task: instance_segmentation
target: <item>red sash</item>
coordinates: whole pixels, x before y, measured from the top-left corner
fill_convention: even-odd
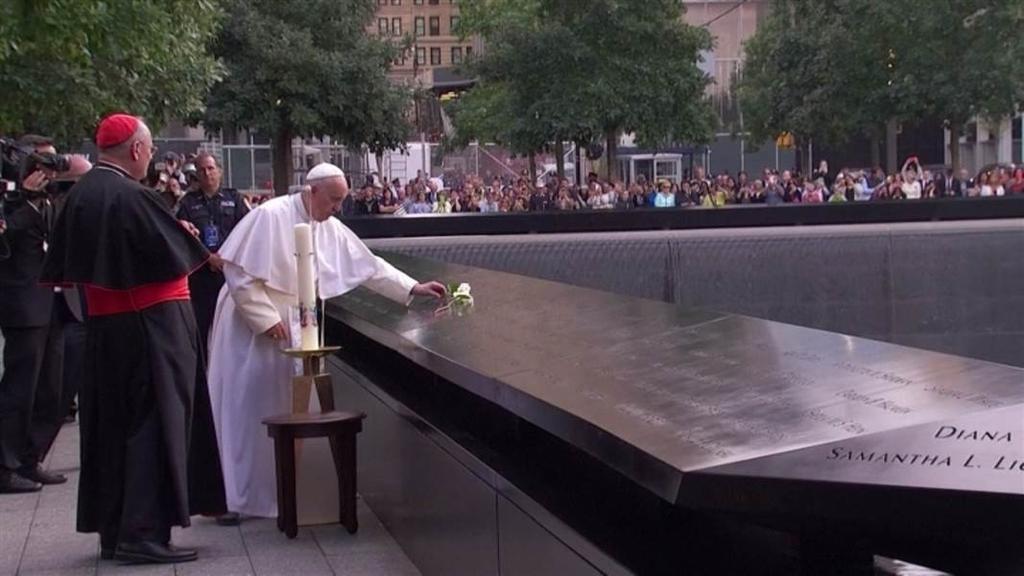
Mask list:
[[[145,285],[126,290],[114,290],[88,284],[83,287],[89,316],[100,316],[142,311],[155,305],[171,301],[186,300],[190,299],[187,275],[168,282]]]

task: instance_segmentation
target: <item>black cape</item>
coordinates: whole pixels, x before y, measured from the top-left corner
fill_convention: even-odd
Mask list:
[[[155,192],[134,181],[118,168],[101,163],[82,178],[72,189],[50,237],[50,245],[41,279],[42,283],[61,284],[89,284],[110,289],[123,290],[148,284],[173,281],[189,274],[204,264],[209,258],[209,253],[201,243],[184,230],[166,208]]]
[[[108,533],[114,527],[135,522],[188,526],[190,513],[217,513],[222,506],[190,511],[189,485],[210,487],[223,500],[223,489],[218,458],[215,470],[190,465],[192,436],[198,428],[211,437],[201,444],[216,446],[208,400],[194,403],[197,381],[206,379],[199,355],[197,327],[189,302],[168,302],[137,312],[87,318],[87,365],[80,394],[82,447],[78,524],[79,531]],[[116,167],[101,163],[77,182],[55,226],[41,280],[45,283],[91,285],[121,290],[179,279],[203,265],[209,257],[206,249],[180,226],[156,195]],[[141,431],[157,427],[160,441],[148,453],[136,444],[151,443]]]

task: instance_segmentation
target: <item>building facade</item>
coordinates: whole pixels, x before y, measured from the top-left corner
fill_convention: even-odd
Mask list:
[[[456,0],[378,0],[377,16],[371,30],[382,37],[392,37],[398,40],[404,37],[412,38],[412,47],[396,61],[390,74],[393,79],[430,88],[441,87],[458,77],[457,70],[466,58],[481,48],[479,40],[471,39],[461,39],[456,33],[459,17],[458,6]]]

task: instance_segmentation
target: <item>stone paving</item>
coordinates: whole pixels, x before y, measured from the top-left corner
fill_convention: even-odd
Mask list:
[[[75,527],[78,469],[78,425],[66,425],[62,431],[52,453],[45,464],[47,469],[67,474],[70,480],[66,484],[46,487],[39,493],[20,495],[0,495],[0,575],[29,576],[86,576],[109,575],[183,576],[202,575],[230,576],[239,575],[272,576],[300,575],[375,576],[419,576],[419,572],[404,554],[369,508],[360,499],[359,506],[360,531],[351,536],[339,525],[302,528],[297,539],[289,540],[277,530],[275,520],[245,520],[239,527],[220,527],[210,519],[194,518],[192,528],[174,531],[173,540],[176,544],[198,548],[199,561],[176,565],[124,566],[115,561],[99,561],[97,534],[77,534]]]

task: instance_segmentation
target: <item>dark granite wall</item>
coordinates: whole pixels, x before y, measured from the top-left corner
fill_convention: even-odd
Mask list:
[[[863,225],[627,233],[397,239],[369,241],[372,248],[521,274],[630,295],[676,302],[682,306],[709,308],[1004,363],[1024,367],[1024,220],[881,225]]]

